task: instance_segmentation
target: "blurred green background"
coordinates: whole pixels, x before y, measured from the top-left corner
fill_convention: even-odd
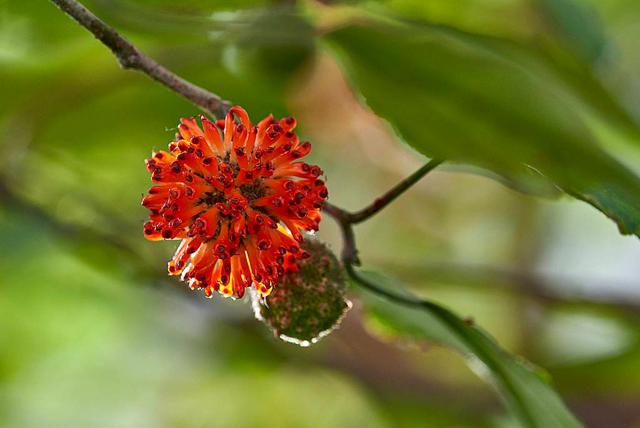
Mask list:
[[[599,149],[637,174],[640,170],[638,120],[640,109],[640,5],[634,0],[401,0],[349,2],[280,2],[245,0],[91,0],[85,4],[157,60],[183,76],[247,108],[254,121],[271,112],[297,116],[300,134],[314,143],[311,160],[325,170],[332,203],[351,209],[362,207],[425,161],[364,104],[387,116],[420,153],[470,152],[469,161],[444,165],[376,217],[356,228],[364,266],[398,277],[420,294],[475,319],[507,349],[544,367],[572,411],[588,427],[640,427],[640,243],[637,237],[620,235],[615,224],[588,204],[561,195],[547,182],[524,180],[514,168],[497,168],[507,157],[489,163],[479,142],[457,140],[469,132],[502,154],[517,150],[514,136],[546,128],[551,114],[563,127],[583,123]],[[0,0],[0,326],[0,426],[15,427],[498,427],[513,426],[490,388],[471,372],[457,353],[430,343],[411,343],[385,333],[365,314],[353,289],[354,307],[339,330],[308,349],[278,341],[255,319],[248,301],[207,300],[166,275],[166,262],[177,243],[145,241],[141,231],[146,214],[139,201],[151,183],[143,162],[152,150],[166,147],[180,117],[197,114],[199,110],[142,74],[121,70],[108,50],[46,0]],[[387,11],[440,32],[495,45],[538,85],[535,93],[561,94],[570,117],[559,107],[548,112],[537,97],[512,104],[522,122],[509,122],[509,115],[496,107],[490,128],[479,116],[509,100],[512,84],[493,80],[492,68],[474,69],[477,51],[454,47],[433,64],[433,84],[424,90],[436,97],[412,100],[411,61],[423,53],[410,47],[392,54],[340,31],[319,40],[318,35],[355,11],[378,14]],[[565,148],[552,141],[559,164],[543,163],[543,171],[562,183],[586,185],[577,166],[598,167],[582,146]],[[397,91],[370,92],[377,82],[348,64],[344,52],[355,47],[364,61],[386,57],[407,81],[395,80]],[[430,115],[412,128],[402,121],[412,102],[429,114],[429,99],[449,123]],[[318,235],[338,252],[341,244],[337,226],[327,217]],[[481,91],[462,92],[444,77],[455,76]],[[640,193],[627,192],[632,201],[640,202]],[[423,151],[416,140],[432,142]]]

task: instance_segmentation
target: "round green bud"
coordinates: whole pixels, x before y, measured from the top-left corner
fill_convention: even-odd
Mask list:
[[[309,346],[328,334],[335,329],[351,306],[351,302],[345,298],[346,286],[343,270],[335,255],[321,242],[307,238],[301,246],[310,256],[297,262],[298,267],[297,271],[288,272],[264,300],[252,293],[253,308],[257,319],[262,321],[282,340],[303,346]]]

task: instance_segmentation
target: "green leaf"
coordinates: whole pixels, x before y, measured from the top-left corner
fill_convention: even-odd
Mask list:
[[[593,6],[572,0],[519,0],[504,2],[488,2],[484,0],[452,0],[445,2],[426,2],[422,0],[368,0],[359,2],[360,8],[353,14],[361,16],[371,10],[387,16],[396,16],[431,27],[431,31],[445,31],[455,36],[471,39],[485,47],[500,50],[512,60],[520,64],[530,72],[545,78],[559,79],[588,109],[601,116],[607,124],[624,128],[637,137],[638,123],[621,101],[607,89],[612,86],[612,80],[616,80],[615,64],[607,54],[612,44],[605,36],[605,31]]]
[[[590,104],[585,107],[559,78],[541,71],[536,62],[537,53],[527,57],[530,65],[523,58],[523,51],[500,47],[496,43],[426,25],[370,18],[330,33],[327,37],[341,57],[355,86],[359,89],[369,106],[388,121],[409,144],[425,155],[480,166],[517,182],[527,183],[523,188],[538,187],[530,183],[550,182],[567,193],[589,202],[612,218],[624,234],[640,234],[640,179],[601,147],[594,138],[585,119]]]
[[[449,347],[463,354],[474,371],[489,381],[496,387],[508,408],[523,426],[537,428],[557,428],[580,427],[581,425],[565,406],[561,399],[551,386],[541,375],[541,371],[523,359],[510,354],[500,347],[487,333],[477,326],[466,322],[447,309],[425,300],[422,305],[403,306],[368,291],[364,295],[366,310],[378,320],[401,335],[417,339],[427,339]],[[373,273],[358,273],[366,280],[390,290],[397,290],[389,279]]]
[[[578,53],[590,62],[594,62],[601,58],[604,53],[607,42],[604,36],[602,29],[595,13],[587,4],[573,0],[537,0],[536,2],[549,21],[553,23],[556,29]]]

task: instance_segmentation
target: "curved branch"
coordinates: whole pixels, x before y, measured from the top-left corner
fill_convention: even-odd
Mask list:
[[[356,212],[350,212],[327,202],[323,205],[322,210],[334,218],[339,225],[341,229],[343,240],[343,246],[341,258],[349,274],[356,273],[353,270],[349,271],[349,267],[353,265],[360,265],[355,239],[355,234],[353,229],[353,225],[364,221],[373,216],[379,212],[444,161],[437,159],[430,159],[426,164],[385,193],[381,196],[375,199],[373,203],[362,209]]]
[[[110,49],[123,69],[132,69],[140,71],[181,95],[206,112],[219,118],[224,116],[230,108],[230,103],[223,100],[217,95],[180,77],[143,53],[115,30],[100,19],[76,0],[50,0],[64,12],[93,34],[97,39]]]
[[[354,267],[360,264],[358,256],[353,225],[363,221],[376,214],[416,183],[423,177],[443,162],[442,160],[433,159],[408,177],[403,180],[368,206],[354,213],[349,212],[341,208],[327,202],[322,207],[323,211],[331,216],[340,225],[343,241],[343,247],[341,257],[346,273],[356,282],[367,289],[394,302],[413,307],[427,307],[431,310],[438,309],[437,305],[407,294],[394,292],[379,286],[359,275]]]
[[[368,206],[354,213],[350,214],[350,223],[356,224],[364,221],[376,214],[383,209],[430,172],[445,161],[433,158],[428,162],[412,174],[400,182],[395,186],[381,196],[377,198]]]

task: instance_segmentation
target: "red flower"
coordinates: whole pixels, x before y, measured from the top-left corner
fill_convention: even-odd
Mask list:
[[[309,255],[298,246],[303,240],[302,230],[317,231],[320,220],[320,209],[328,194],[325,184],[319,177],[322,173],[321,168],[299,161],[311,151],[310,142],[300,142],[293,130],[297,122],[292,117],[276,120],[270,115],[253,127],[245,110],[236,106],[231,109],[225,119],[214,123],[201,115],[201,128],[194,118],[181,119],[175,141],[169,143],[169,152],[157,151],[145,162],[155,184],[141,203],[150,210],[150,220],[144,224],[144,235],[150,240],[183,239],[168,266],[170,275],[181,275],[192,289],[202,289],[209,298],[215,290],[226,296],[242,297],[246,287],[253,285],[265,297],[285,272],[285,265]]]

